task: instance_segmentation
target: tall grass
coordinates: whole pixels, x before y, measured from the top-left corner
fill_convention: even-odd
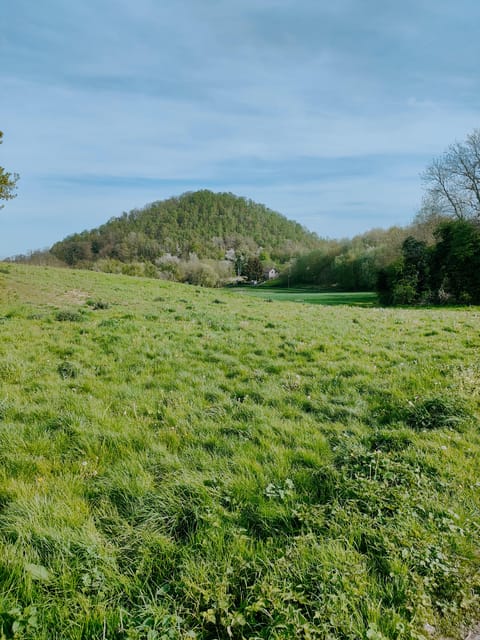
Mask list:
[[[478,432],[480,371],[477,366],[479,310],[393,310],[272,304],[231,293],[111,275],[12,265],[0,272],[0,637],[48,640],[195,638],[240,640],[244,638],[417,639],[429,636],[425,624],[454,637],[478,614],[480,584],[478,535],[480,438]]]

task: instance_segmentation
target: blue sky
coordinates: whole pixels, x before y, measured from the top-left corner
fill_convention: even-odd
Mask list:
[[[480,37],[480,3],[476,0],[335,0],[168,0],[88,0],[72,3],[61,0],[3,0],[0,6],[0,129],[4,131],[4,143],[0,148],[0,165],[21,175],[17,197],[0,211],[0,257],[45,247],[69,233],[97,226],[111,217],[153,201],[200,188],[231,192],[257,200],[327,237],[351,236],[370,228],[409,223],[421,204],[422,187],[419,175],[431,159],[480,125]]]

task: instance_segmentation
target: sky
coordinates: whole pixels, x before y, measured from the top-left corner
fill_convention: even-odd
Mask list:
[[[0,211],[0,258],[45,248],[69,234],[98,226],[112,217],[154,201],[202,188],[238,194],[262,203],[327,238],[349,237],[376,227],[408,224],[422,205],[421,171],[450,145],[480,126],[480,36],[480,3],[476,0],[259,0],[41,0],[1,0],[0,11],[0,128],[4,133],[0,166],[19,173],[18,196]]]

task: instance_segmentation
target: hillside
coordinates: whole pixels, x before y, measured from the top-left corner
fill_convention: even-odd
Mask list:
[[[209,290],[162,281],[75,270],[0,264],[0,638],[26,640],[269,639],[416,640],[462,636],[461,625],[479,617],[480,551],[478,534],[480,445],[479,309],[384,309],[269,302],[226,290]]]
[[[124,262],[153,261],[166,253],[185,258],[194,253],[200,258],[223,259],[227,251],[232,249],[241,254],[255,254],[261,250],[276,260],[282,261],[319,245],[319,238],[296,223],[260,204],[229,193],[215,193],[203,190],[157,202],[114,218],[98,228],[73,235],[54,245],[51,250],[56,257],[72,266],[105,258],[119,259]]]

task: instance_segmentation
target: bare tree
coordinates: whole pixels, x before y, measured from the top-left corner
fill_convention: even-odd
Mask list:
[[[452,144],[442,156],[434,160],[422,175],[427,188],[425,203],[436,211],[440,214],[452,216],[458,219],[480,219],[480,129],[476,129],[466,138],[465,142]]]

